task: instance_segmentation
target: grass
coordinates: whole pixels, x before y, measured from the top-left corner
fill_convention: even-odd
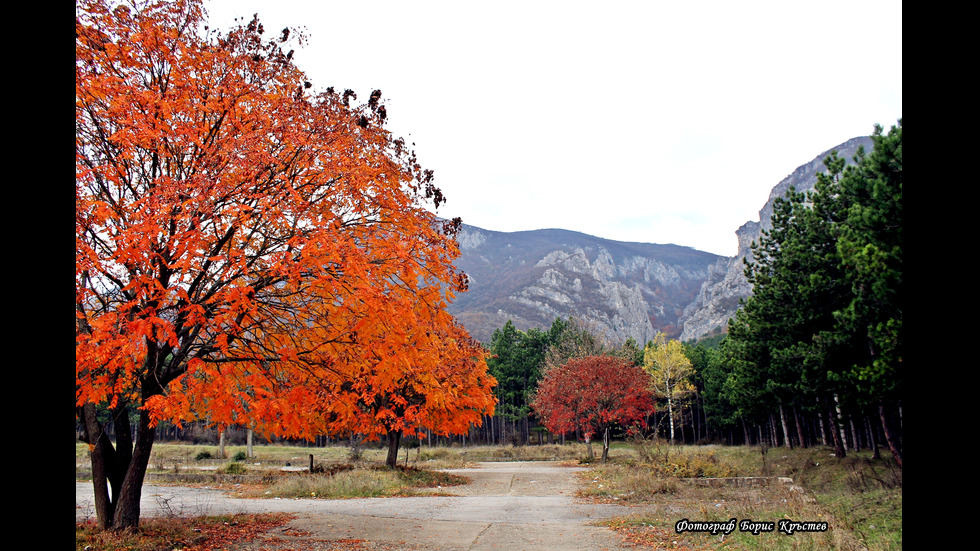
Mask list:
[[[435,471],[403,466],[393,469],[379,465],[361,465],[336,466],[327,472],[294,476],[280,477],[270,484],[252,488],[244,493],[248,497],[312,498],[334,499],[401,496],[435,493],[428,490],[468,483],[466,477]]]

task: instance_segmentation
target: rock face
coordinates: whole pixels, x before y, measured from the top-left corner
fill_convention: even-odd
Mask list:
[[[762,231],[771,229],[771,219],[775,198],[784,196],[791,186],[802,193],[814,188],[817,174],[825,170],[823,160],[834,150],[849,163],[861,145],[869,152],[873,146],[869,137],[858,137],[847,141],[819,155],[807,164],[802,165],[773,188],[768,200],[759,213],[759,221],[749,221],[736,230],[739,245],[738,256],[716,263],[693,302],[685,308],[680,321],[683,327],[680,336],[681,341],[696,339],[726,330],[728,318],[733,317],[739,306],[740,299],[748,297],[753,292],[743,272],[745,259],[752,260],[751,244],[759,239]]]
[[[556,317],[579,316],[604,331],[613,342],[622,342],[631,337],[643,344],[661,330],[677,337],[680,331],[678,320],[708,277],[708,270],[724,258],[682,246],[616,242],[570,231],[554,229],[507,233],[463,226],[458,238],[462,252],[456,265],[470,276],[470,290],[460,295],[449,309],[476,339],[489,343],[492,332],[510,319],[518,328],[549,327]]]
[[[736,231],[739,247],[738,256],[727,258],[682,246],[616,242],[571,231],[554,229],[507,233],[497,232],[464,225],[457,238],[462,253],[456,265],[470,277],[470,290],[460,295],[449,309],[477,340],[489,343],[493,331],[510,319],[518,329],[549,328],[555,318],[579,317],[605,332],[612,342],[621,343],[632,336],[641,346],[661,331],[684,342],[727,331],[727,322],[739,308],[740,300],[749,296],[752,290],[744,275],[744,259],[751,259],[751,243],[758,240],[762,231],[771,228],[772,203],[792,186],[799,191],[811,191],[830,149],[800,167],[774,187],[766,204],[761,208],[759,221],[748,221]],[[850,162],[860,145],[871,150],[871,139],[860,136],[831,149]]]

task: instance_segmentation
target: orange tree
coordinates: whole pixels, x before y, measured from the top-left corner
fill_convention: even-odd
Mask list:
[[[361,105],[352,91],[316,93],[285,48],[300,38],[287,29],[268,40],[257,18],[226,33],[207,31],[201,0],[131,2],[113,7],[103,0],[76,2],[76,412],[90,449],[99,526],[125,529],[138,527],[141,490],[158,421],[203,419],[220,426],[244,424],[265,433],[310,438],[320,433],[395,437],[425,428],[446,433],[461,432],[493,410],[492,379],[486,372],[485,354],[444,310],[455,293],[466,289],[465,275],[455,270],[457,221],[440,223],[426,207],[439,207],[444,197],[404,144],[384,130],[386,112],[377,90]],[[110,441],[98,414],[111,415],[117,440]],[[130,427],[129,412],[138,413],[137,427]]]
[[[610,430],[614,425],[633,426],[644,426],[647,416],[654,411],[653,396],[649,389],[649,376],[638,366],[627,360],[611,356],[589,356],[572,359],[562,365],[549,369],[540,382],[531,407],[549,430],[556,433],[580,432],[591,446],[591,436],[602,433],[603,439],[602,461],[607,460],[610,441]]]

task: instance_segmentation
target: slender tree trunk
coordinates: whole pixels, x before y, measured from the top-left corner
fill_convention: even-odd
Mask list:
[[[226,458],[225,445],[226,447],[226,428],[222,428],[219,433],[219,457],[223,459]]]
[[[675,429],[673,412],[672,403],[672,399],[668,396],[668,412],[670,432],[670,440],[673,444],[675,440]]]
[[[835,392],[834,397],[836,418],[835,421],[836,429],[834,434],[839,433],[840,440],[839,445],[842,446],[844,453],[848,450],[846,438],[846,430],[841,409],[838,395]],[[835,442],[835,446],[837,446],[839,442]],[[839,455],[839,457],[843,457],[843,455]]]
[[[817,399],[817,409],[816,411],[819,425],[821,441],[821,445],[827,446],[828,442],[826,430],[826,427],[824,423],[824,408],[820,407],[820,401],[821,400]]]
[[[896,436],[893,431],[889,422],[884,402],[879,402],[878,409],[883,431],[884,432],[885,438],[899,468],[902,468],[902,450]]]
[[[793,446],[783,405],[781,402],[779,405],[780,420],[783,433],[784,441],[784,445],[792,450]]]
[[[606,427],[603,432],[603,448],[601,461],[604,463],[607,461],[610,444],[610,431],[609,427]]]
[[[861,445],[859,432],[857,430],[854,419],[854,414],[849,417],[849,425],[851,430],[853,447],[855,451],[860,451],[862,447]]]
[[[835,405],[828,413],[831,424],[830,431],[833,437],[833,441],[835,450],[835,456],[839,458],[846,457],[846,448],[844,443],[842,440],[843,433],[838,427],[838,423],[840,412],[836,394],[834,397]]]
[[[804,432],[798,411],[795,405],[791,407],[792,419],[796,429],[798,443],[799,447],[803,448],[807,447]]]
[[[865,423],[868,436],[868,440],[873,452],[873,459],[880,459],[880,450],[878,444],[875,428],[869,417],[865,416]]]
[[[253,434],[254,432],[252,428],[248,428],[247,433],[247,455],[250,459],[254,457],[253,448]]]

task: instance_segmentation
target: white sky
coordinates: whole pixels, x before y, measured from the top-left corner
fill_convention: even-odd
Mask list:
[[[381,89],[391,131],[413,144],[422,165],[433,170],[447,201],[437,214],[490,230],[570,229],[614,240],[678,244],[731,257],[737,252],[736,228],[757,217],[773,186],[814,156],[852,137],[871,134],[875,122],[890,128],[902,115],[902,0],[743,1],[463,1],[205,0],[212,27],[228,28],[235,18],[258,14],[270,39],[287,26],[304,29],[310,41],[294,57],[316,88],[352,89],[365,102],[373,89]]]

